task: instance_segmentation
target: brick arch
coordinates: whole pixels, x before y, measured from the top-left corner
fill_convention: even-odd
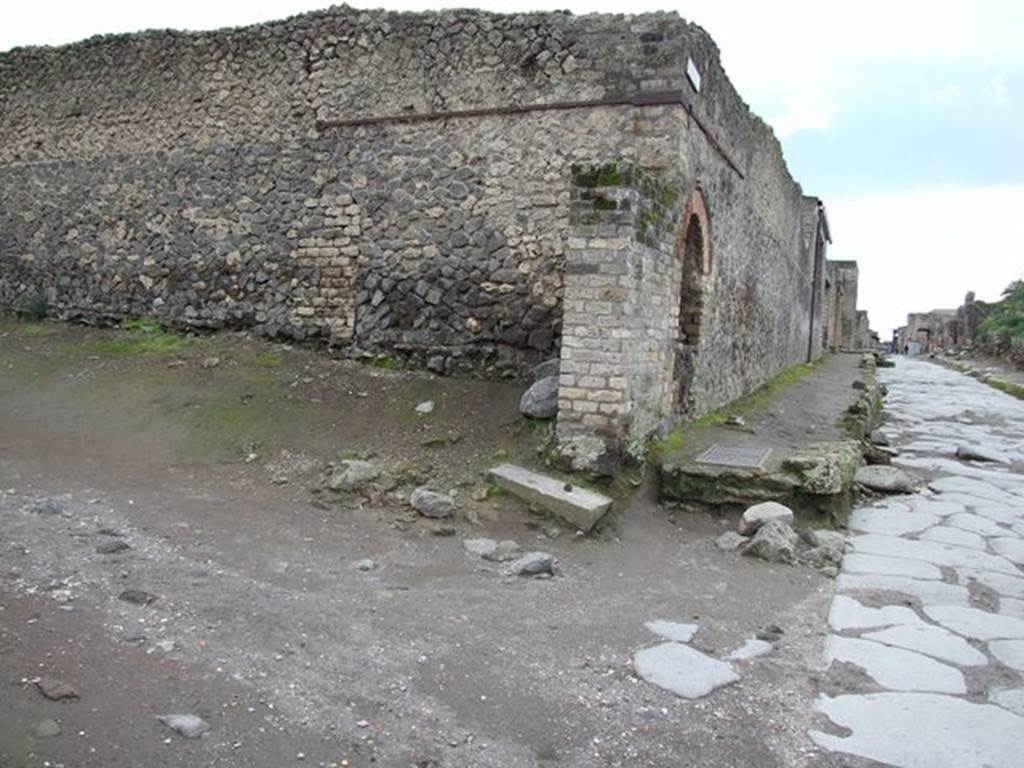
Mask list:
[[[692,410],[691,384],[703,331],[707,283],[713,268],[710,224],[706,202],[702,190],[697,186],[690,194],[685,205],[676,242],[676,252],[678,267],[678,321],[674,380],[678,410],[685,413]]]

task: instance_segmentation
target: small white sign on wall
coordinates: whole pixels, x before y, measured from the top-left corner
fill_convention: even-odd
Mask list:
[[[696,64],[692,58],[688,58],[686,72],[687,78],[695,91],[700,92],[701,86],[701,76]]]

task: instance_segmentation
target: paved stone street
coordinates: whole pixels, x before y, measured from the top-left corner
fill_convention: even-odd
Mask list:
[[[900,454],[894,463],[927,479],[929,485],[918,495],[890,497],[855,509],[851,521],[852,536],[829,615],[831,632],[825,651],[829,671],[817,708],[838,727],[811,731],[811,738],[824,749],[906,768],[1008,768],[1021,765],[1020,737],[1024,730],[1024,478],[1020,472],[1024,451],[1024,403],[973,379],[926,362],[900,359],[895,369],[880,370],[880,377],[889,387],[886,433]]]

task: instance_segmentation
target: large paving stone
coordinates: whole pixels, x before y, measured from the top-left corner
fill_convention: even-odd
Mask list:
[[[941,525],[929,529],[919,534],[918,539],[931,541],[983,551],[987,548],[985,540],[977,534],[950,526]]]
[[[875,693],[863,695],[847,695],[819,699],[816,707],[837,725],[851,732],[843,737],[814,730],[810,734],[813,741],[826,750],[854,755],[898,768],[1020,768],[1022,754],[1019,734],[1024,733],[1024,719],[994,705],[976,704],[954,697],[929,693]]]
[[[1014,537],[998,537],[991,539],[991,545],[995,552],[1020,565],[1024,565],[1024,540]]]
[[[898,576],[841,573],[836,582],[837,591],[844,592],[863,590],[870,591],[896,592],[915,597],[925,604],[938,604],[969,605],[969,593],[966,587],[933,580],[922,580]]]
[[[973,580],[991,589],[1001,596],[1024,599],[1024,579],[1005,574],[970,568],[958,568],[957,572],[959,583],[966,584]]]
[[[966,694],[967,688],[962,673],[957,669],[915,652],[863,639],[837,636],[833,635],[828,639],[826,647],[826,663],[830,664],[835,661],[853,664],[861,668],[882,687],[892,690],[921,691],[956,694]]]
[[[998,688],[990,691],[988,697],[989,701],[1000,706],[1017,715],[1024,716],[1024,688]]]
[[[924,610],[928,617],[950,630],[967,638],[986,641],[1001,639],[1024,639],[1024,620],[992,613],[977,608],[954,605],[926,605]]]
[[[844,595],[836,595],[832,602],[828,619],[830,627],[837,632],[852,629],[873,628],[924,622],[913,610],[902,606],[885,606],[878,608],[865,606],[852,597]]]
[[[945,661],[962,666],[982,666],[988,663],[987,657],[961,637],[940,627],[923,623],[914,623],[892,627],[862,635],[865,639],[918,652]]]
[[[488,476],[499,485],[528,503],[536,505],[558,516],[585,532],[590,531],[611,506],[613,499],[581,487],[568,485],[563,481],[510,464],[503,464],[489,470]]]
[[[1012,496],[996,486],[976,479],[957,476],[948,476],[931,481],[928,486],[941,493],[960,493],[974,499],[984,499],[998,503],[1012,503]]]
[[[989,652],[997,659],[1005,665],[1019,672],[1024,672],[1024,640],[998,640],[988,643]]]
[[[941,518],[925,512],[914,512],[901,505],[902,509],[868,507],[855,509],[851,514],[849,522],[849,528],[867,533],[896,536],[922,531],[941,522]]]
[[[710,657],[686,645],[673,642],[668,642],[636,652],[633,663],[636,674],[646,681],[686,699],[698,699],[721,687],[737,681],[739,677],[729,664]]]
[[[855,552],[920,560],[940,566],[974,568],[1013,575],[1017,575],[1021,572],[1013,563],[1002,557],[983,552],[948,545],[935,542],[917,541],[901,538],[871,534],[866,534],[848,539]]]
[[[843,563],[843,571],[850,573],[866,573],[882,575],[900,576],[928,580],[942,580],[942,572],[939,567],[923,561],[858,553],[846,554]]]
[[[976,514],[964,512],[952,515],[944,521],[945,525],[956,527],[985,537],[1005,535],[1007,530],[992,520]]]

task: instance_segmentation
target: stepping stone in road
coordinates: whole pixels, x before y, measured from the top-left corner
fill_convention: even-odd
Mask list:
[[[921,691],[956,694],[965,694],[967,690],[965,680],[959,670],[918,653],[858,638],[850,638],[833,635],[828,640],[826,648],[826,663],[830,664],[835,661],[850,663],[861,668],[881,686],[892,690]]]
[[[862,635],[864,639],[919,652],[938,659],[962,666],[985,666],[988,662],[987,657],[961,637],[940,627],[923,623],[900,625]]]
[[[719,688],[737,681],[739,677],[729,664],[710,657],[686,645],[673,642],[668,642],[636,652],[632,663],[638,676],[650,683],[683,698],[690,699],[702,698]]]
[[[681,623],[658,620],[646,622],[644,626],[653,633],[665,639],[681,643],[688,643],[693,637],[699,629],[699,625],[695,624]]]
[[[499,485],[528,503],[536,505],[558,516],[585,532],[590,531],[611,506],[611,498],[578,486],[510,464],[503,464],[488,470],[488,476]]]
[[[774,646],[770,643],[764,640],[757,638],[750,638],[743,645],[729,653],[725,658],[730,661],[746,661],[769,653],[774,650]]]
[[[823,749],[859,756],[882,764],[906,768],[1019,768],[1021,761],[1020,735],[1024,730],[1024,718],[993,705],[975,704],[959,698],[929,693],[875,693],[864,695],[847,695],[819,699],[817,708],[837,725],[850,731],[849,736],[839,736],[817,731],[810,732],[811,739]]]

